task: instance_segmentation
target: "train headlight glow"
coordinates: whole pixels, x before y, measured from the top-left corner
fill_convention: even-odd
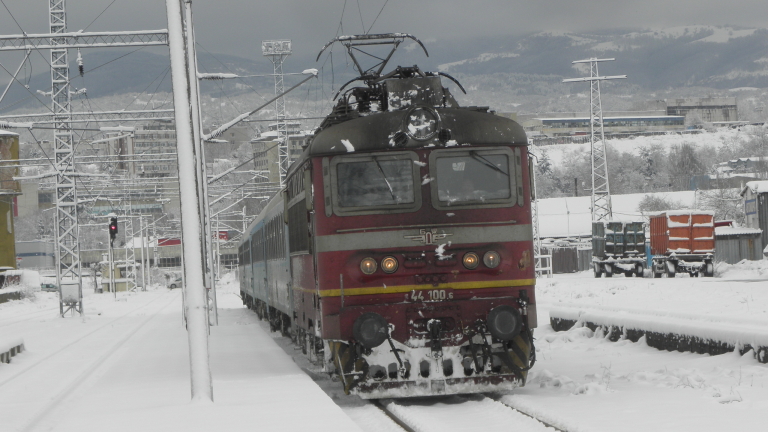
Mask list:
[[[365,258],[361,261],[360,268],[363,273],[367,275],[371,275],[372,274],[376,271],[377,267],[377,263],[373,258],[367,257],[369,258]]]
[[[469,252],[464,255],[462,262],[463,260],[463,265],[468,269],[474,269],[478,267],[480,260],[479,261],[479,256],[474,252]]]
[[[382,270],[386,273],[391,273],[395,272],[398,268],[398,262],[396,258],[391,256],[389,256],[384,258],[381,262],[381,266]]]
[[[387,339],[388,333],[388,326],[386,321],[380,314],[369,312],[361,315],[353,324],[353,335],[355,339],[368,349],[374,348],[380,345]]]
[[[518,309],[508,305],[503,305],[495,308],[488,314],[487,322],[487,326],[491,334],[498,339],[508,341],[516,337],[520,332],[522,328],[522,318]]]
[[[500,263],[500,256],[497,252],[493,251],[489,251],[484,254],[483,259],[483,263],[489,268],[497,268]]]

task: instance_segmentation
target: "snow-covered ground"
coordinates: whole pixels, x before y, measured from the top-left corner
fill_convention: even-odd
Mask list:
[[[36,292],[32,298],[0,305],[0,338],[22,337],[28,349],[0,368],[0,431],[108,431],[316,430],[402,431],[380,408],[356,397],[343,395],[338,382],[332,381],[279,334],[269,334],[268,326],[240,304],[236,279],[230,273],[219,287],[220,326],[212,328],[210,340],[214,404],[190,404],[187,337],[181,322],[181,292],[156,286],[146,292],[118,295],[118,299],[86,289],[86,317],[59,318],[56,294]],[[552,430],[533,420],[525,421],[504,405],[513,406],[561,429],[571,431],[709,431],[762,429],[768,410],[768,365],[758,363],[750,353],[713,356],[659,351],[640,342],[611,342],[584,328],[555,333],[549,325],[549,308],[566,305],[642,311],[650,317],[679,314],[710,322],[744,322],[768,324],[768,261],[718,266],[716,278],[639,279],[622,277],[595,279],[587,272],[538,280],[537,363],[530,372],[528,385],[507,395],[426,398],[382,402],[386,408],[418,431],[515,430]]]
[[[747,126],[740,129],[719,128],[714,131],[696,134],[673,134],[649,136],[641,136],[630,138],[607,139],[606,143],[617,151],[637,154],[638,150],[643,147],[659,146],[666,150],[684,144],[692,144],[699,148],[708,147],[715,150],[724,145],[731,145],[750,138],[750,132],[756,130],[751,126]],[[588,152],[590,148],[589,142],[582,144],[562,144],[538,147],[546,153],[554,165],[563,165],[567,160],[568,155],[575,151]]]
[[[541,237],[560,236],[568,236],[589,235],[591,231],[592,216],[590,211],[591,201],[591,196],[580,196],[539,199],[538,204],[540,233]],[[643,215],[637,211],[638,204],[648,194],[638,193],[639,194],[611,195],[614,220],[633,221],[640,220]],[[695,208],[696,191],[680,191],[678,192],[658,192],[649,194],[679,203],[688,208]]]

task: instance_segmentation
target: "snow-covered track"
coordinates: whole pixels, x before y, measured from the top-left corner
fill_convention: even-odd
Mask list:
[[[441,432],[447,430],[513,430],[517,432],[538,432],[558,430],[563,432],[567,432],[547,424],[510,406],[483,395],[468,395],[464,396],[436,397],[393,400],[380,400],[376,402],[391,418],[407,431],[420,432]]]
[[[116,352],[163,310],[178,301],[178,295],[169,293],[151,300],[111,320],[102,323],[93,329],[27,365],[21,365],[22,369],[0,382],[0,406],[4,403],[12,403],[18,406],[18,410],[6,425],[10,430],[30,432],[42,427],[41,422],[67,400],[74,395],[79,388],[101,369]],[[124,320],[131,315],[141,318],[128,321]],[[15,400],[15,395],[24,395],[24,400]],[[87,357],[83,359],[83,353],[88,353]],[[30,392],[30,388],[40,390]]]
[[[550,311],[550,324],[555,331],[566,331],[575,326],[585,326],[603,335],[611,342],[626,339],[636,342],[644,337],[649,346],[662,350],[717,355],[737,350],[743,355],[751,350],[758,361],[762,363],[768,363],[768,322],[744,319],[740,320],[708,316],[699,316],[687,314],[665,314],[652,311],[575,306],[554,306]]]
[[[0,327],[7,327],[16,325],[31,320],[59,316],[59,307],[54,308],[48,308],[24,313],[0,319]]]

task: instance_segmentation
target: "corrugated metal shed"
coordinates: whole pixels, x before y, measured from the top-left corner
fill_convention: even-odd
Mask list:
[[[744,260],[759,260],[763,258],[762,249],[762,230],[753,228],[735,227],[715,227],[715,239],[716,243],[715,254],[715,260],[721,262],[725,262],[729,264],[734,264]]]

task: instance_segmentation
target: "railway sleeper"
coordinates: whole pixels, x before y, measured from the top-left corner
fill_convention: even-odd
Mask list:
[[[597,333],[603,334],[605,338],[613,342],[623,339],[631,340],[633,342],[637,342],[645,335],[647,345],[661,350],[716,355],[732,352],[738,348],[739,355],[743,355],[751,351],[756,359],[761,363],[768,363],[768,346],[760,346],[754,347],[749,344],[734,344],[717,340],[682,334],[648,331],[641,329],[626,328],[618,326],[597,324],[593,322],[583,321],[582,325]],[[578,324],[579,320],[551,317],[550,324],[555,331],[566,331]]]

